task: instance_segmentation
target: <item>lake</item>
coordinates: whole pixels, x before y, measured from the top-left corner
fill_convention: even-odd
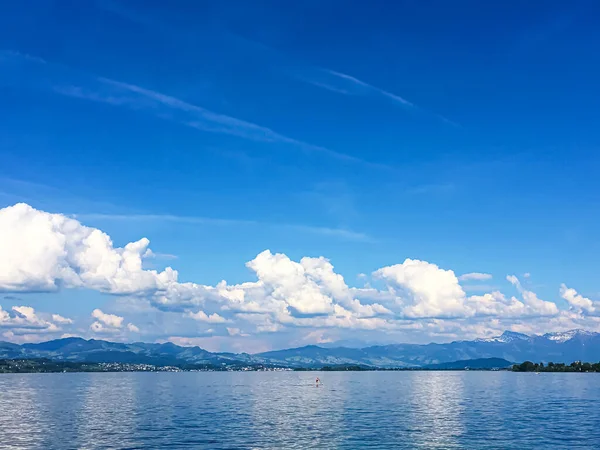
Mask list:
[[[292,448],[354,449],[359,448],[454,449],[600,448],[600,374],[521,373],[499,372],[224,372],[174,373],[0,374],[0,448],[64,449],[69,448],[209,448],[213,449]],[[317,388],[313,382],[318,375],[324,384]]]

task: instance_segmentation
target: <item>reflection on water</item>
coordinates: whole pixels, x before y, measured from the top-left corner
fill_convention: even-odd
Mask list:
[[[484,449],[519,448],[600,448],[600,412],[597,407],[600,397],[600,377],[595,374],[532,374],[456,372],[337,372],[318,374],[325,384],[317,388],[314,383],[315,373],[300,372],[272,373],[147,373],[85,374],[9,374],[0,376],[0,448],[288,448],[411,448],[434,449],[470,448]]]
[[[47,423],[44,419],[44,415],[48,408],[38,400],[39,388],[32,388],[27,378],[21,377],[9,377],[9,381],[0,378],[0,445],[11,444],[18,448],[24,448],[28,447],[39,448],[43,447],[43,437],[46,433]]]
[[[108,433],[115,435],[125,435],[138,427],[136,421],[138,401],[137,392],[140,385],[134,377],[119,377],[112,379],[108,382],[102,377],[98,377],[93,374],[83,374],[86,378],[84,382],[78,385],[80,394],[80,407],[74,410],[73,424],[76,442],[92,447],[101,446]],[[133,446],[142,442],[132,442]],[[167,414],[165,420],[170,419]]]
[[[413,433],[420,436],[415,442],[415,447],[419,446],[439,448],[456,448],[458,444],[457,440],[464,432],[463,418],[465,397],[463,390],[464,378],[460,372],[432,372],[427,374],[430,376],[421,376],[423,372],[414,372],[410,384],[411,388],[408,408],[409,414],[409,421]]]

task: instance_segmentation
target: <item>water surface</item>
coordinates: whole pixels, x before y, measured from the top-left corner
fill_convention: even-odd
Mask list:
[[[144,373],[0,374],[0,448],[54,449],[73,448],[209,448],[213,449],[298,448],[354,449],[359,448],[454,449],[600,448],[600,374],[546,374],[495,372],[256,372],[252,373]],[[314,380],[317,375],[323,380],[324,386],[315,387]]]

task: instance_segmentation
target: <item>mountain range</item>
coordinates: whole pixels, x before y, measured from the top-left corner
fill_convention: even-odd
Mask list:
[[[67,338],[38,343],[17,344],[0,341],[0,359],[23,359],[44,358],[60,361],[152,364],[161,366],[170,365],[180,366],[187,365],[231,366],[262,365],[295,368],[316,368],[328,365],[356,365],[380,368],[403,368],[432,367],[440,364],[477,359],[500,358],[509,361],[561,362],[568,363],[579,360],[593,362],[600,361],[600,333],[579,330],[541,335],[529,335],[507,331],[497,337],[467,341],[457,341],[440,344],[399,344],[371,346],[363,348],[307,346],[255,354],[241,353],[213,353],[197,347],[184,347],[169,343],[117,343],[93,339]]]

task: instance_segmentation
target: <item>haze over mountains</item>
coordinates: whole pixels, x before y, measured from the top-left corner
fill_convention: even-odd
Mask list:
[[[183,347],[170,343],[159,344],[141,343],[117,343],[100,340],[87,340],[80,338],[65,338],[42,343],[21,345],[0,341],[0,359],[35,358],[45,358],[64,361],[139,363],[161,365],[205,364],[231,366],[253,364],[261,364],[295,368],[313,368],[328,365],[361,365],[381,368],[422,367],[459,361],[486,358],[500,358],[514,362],[521,362],[526,360],[547,362],[600,361],[600,334],[581,330],[573,330],[566,332],[532,336],[508,331],[497,337],[467,341],[458,341],[442,344],[431,343],[426,345],[410,344],[397,344],[359,348],[337,347],[327,348],[313,345],[256,354],[212,353],[197,347]]]

